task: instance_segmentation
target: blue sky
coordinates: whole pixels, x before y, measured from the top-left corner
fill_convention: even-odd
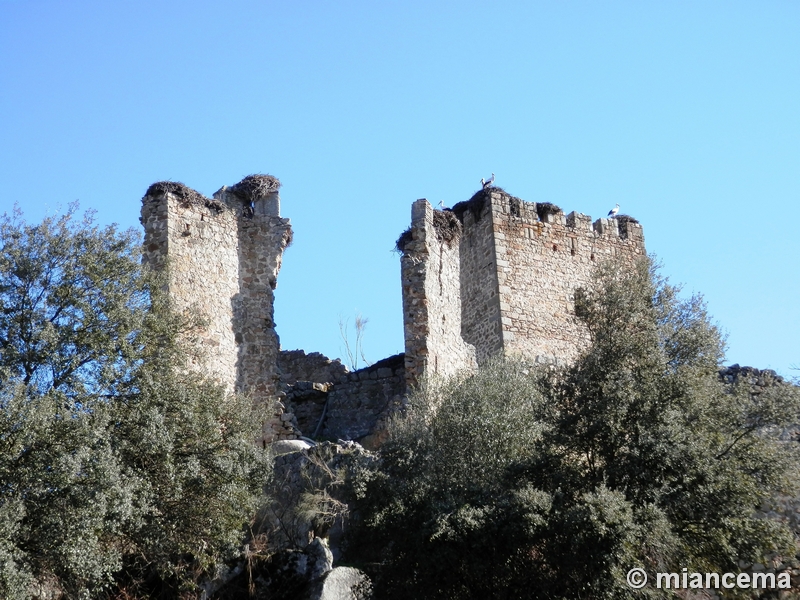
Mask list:
[[[32,222],[76,199],[102,222],[137,228],[141,197],[150,183],[165,179],[180,181],[208,195],[252,172],[270,173],[282,179],[282,215],[291,218],[296,239],[285,255],[276,295],[276,320],[283,347],[342,355],[338,320],[360,313],[369,319],[365,335],[366,356],[373,361],[403,350],[399,257],[392,251],[395,239],[409,224],[411,202],[422,197],[449,205],[470,198],[482,178],[496,172],[498,186],[528,201],[546,201],[599,218],[616,203],[643,223],[648,250],[658,256],[669,279],[705,296],[711,313],[728,335],[728,361],[774,369],[790,377],[800,362],[799,266],[800,258],[800,2],[388,2],[117,2],[0,0],[0,213],[18,203]]]

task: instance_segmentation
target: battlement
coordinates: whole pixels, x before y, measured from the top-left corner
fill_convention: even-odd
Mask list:
[[[592,272],[600,262],[615,257],[629,262],[646,253],[642,227],[634,218],[622,215],[615,218],[592,221],[590,217],[573,211],[567,215],[553,203],[528,203],[492,186],[445,211],[434,210],[426,200],[418,200],[412,207],[412,225],[397,241],[401,253],[407,378],[413,385],[425,371],[445,375],[464,369],[471,369],[499,352],[520,354],[538,362],[559,363],[572,360],[588,341],[588,333],[574,317],[574,290],[591,283]]]
[[[500,187],[489,187],[478,192],[469,200],[456,204],[453,208],[438,212],[451,212],[463,225],[467,212],[472,216],[472,221],[480,220],[489,209],[499,217],[503,215],[516,220],[521,224],[536,227],[547,225],[561,225],[579,232],[592,231],[599,235],[611,235],[626,239],[630,238],[643,241],[642,227],[637,220],[627,215],[619,215],[613,218],[600,218],[592,223],[591,217],[574,211],[565,215],[562,209],[556,205],[548,202],[527,202],[511,195]]]

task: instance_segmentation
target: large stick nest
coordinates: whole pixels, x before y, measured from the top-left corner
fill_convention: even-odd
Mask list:
[[[461,222],[453,212],[449,210],[440,211],[434,209],[432,225],[438,241],[445,243],[450,247],[454,241],[459,237],[462,230]],[[407,244],[412,241],[413,237],[412,227],[408,227],[400,236],[396,242],[395,249],[402,254],[405,250]]]
[[[396,242],[395,246],[395,250],[403,255],[405,252],[405,248],[408,243],[412,241],[413,237],[412,229],[413,228],[409,227],[400,235]]]
[[[463,222],[464,214],[469,211],[473,216],[475,222],[479,222],[483,210],[486,204],[490,199],[492,190],[508,195],[502,188],[495,186],[487,186],[474,194],[469,200],[457,203],[451,210],[461,222]]]
[[[433,225],[438,241],[447,243],[449,247],[454,240],[458,238],[462,229],[461,223],[454,213],[448,210],[442,211],[433,211]]]
[[[151,184],[146,192],[144,198],[149,196],[156,197],[169,193],[173,194],[180,199],[183,203],[205,205],[213,201],[195,190],[180,182],[162,181]]]
[[[563,213],[562,209],[558,206],[552,203],[546,202],[536,202],[536,208],[537,214],[540,221],[545,221],[547,216],[547,215],[554,214]]]
[[[619,214],[615,217],[618,222],[628,224],[626,223],[639,224],[639,221],[633,217],[625,214]]]
[[[244,200],[251,202],[268,194],[276,192],[280,189],[281,185],[280,181],[276,177],[266,174],[253,174],[246,177],[238,183],[228,188],[228,191],[234,194]]]

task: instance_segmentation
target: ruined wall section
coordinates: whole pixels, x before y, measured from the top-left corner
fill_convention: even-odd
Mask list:
[[[328,404],[320,436],[325,439],[359,440],[363,447],[376,450],[388,435],[387,429],[390,418],[404,407],[406,394],[404,359],[404,355],[397,355],[382,360],[365,368],[344,375],[332,387],[327,400]]]
[[[591,286],[596,266],[609,259],[621,258],[624,264],[631,264],[645,253],[643,233],[640,224],[624,219],[600,219],[593,224],[588,216],[573,212],[566,216],[555,206],[523,202],[506,194],[492,193],[493,216],[504,352],[508,354],[518,354],[544,363],[563,363],[572,361],[589,341],[588,330],[574,317],[574,293],[577,288]]]
[[[231,188],[223,187],[211,200],[180,183],[162,182],[151,185],[143,199],[141,220],[145,229],[145,262],[160,268],[167,265],[169,294],[178,310],[198,315],[204,323],[198,334],[204,356],[203,362],[192,366],[216,378],[231,392],[247,393],[256,402],[274,403],[276,411],[269,423],[264,423],[263,442],[296,437],[292,424],[294,419],[278,401],[278,363],[279,341],[274,329],[273,310],[274,292],[284,250],[291,240],[290,220],[279,217],[278,181],[270,176],[250,176]]]
[[[445,375],[472,368],[498,353],[517,354],[540,363],[569,363],[589,341],[588,330],[574,317],[574,295],[577,288],[592,286],[596,266],[612,258],[630,264],[646,253],[642,228],[634,219],[621,215],[614,219],[599,219],[593,224],[590,217],[574,212],[567,215],[551,203],[527,203],[495,187],[488,187],[449,210],[435,212],[425,200],[416,201],[412,210],[412,226],[397,243],[401,253],[407,369],[409,383],[413,385],[424,372]],[[458,235],[443,244],[440,224],[456,217],[460,226]]]
[[[440,221],[438,230],[434,223],[435,212],[425,198],[412,204],[412,224],[402,243],[401,273],[403,288],[403,308],[405,347],[405,368],[408,385],[416,385],[424,372],[446,376],[475,365],[475,348],[464,340],[461,333],[461,267],[459,243],[460,231],[453,230],[454,221]]]
[[[287,408],[296,418],[298,428],[303,436],[315,438],[357,440],[367,448],[377,448],[387,436],[387,427],[390,417],[405,406],[405,379],[404,358],[403,354],[390,357],[350,373],[338,359],[333,361],[318,353],[306,354],[302,351],[281,351],[279,361]]]
[[[278,356],[280,345],[274,323],[274,294],[283,254],[292,237],[290,221],[279,216],[279,200],[277,192],[240,196],[223,189],[213,197],[229,206],[244,206],[237,220],[239,291],[230,299],[236,345],[236,389],[250,395],[257,402],[267,402],[277,397],[279,389]],[[277,414],[271,423],[266,424],[265,439],[278,439],[287,437],[286,430],[293,421],[290,414]]]
[[[168,285],[171,298],[177,311],[198,316],[205,323],[197,339],[206,358],[204,368],[230,391],[235,389],[237,377],[236,357],[237,349],[231,311],[231,298],[239,292],[238,269],[238,227],[236,214],[222,205],[200,196],[190,198],[178,187],[175,192],[164,192],[152,186],[143,200],[141,219],[145,232],[143,262],[160,269],[169,261]]]
[[[318,352],[307,353],[302,350],[281,350],[278,357],[278,365],[282,384],[292,385],[296,382],[301,381],[325,383],[331,383],[339,381],[341,377],[349,373],[348,368],[338,359],[331,359]]]
[[[503,343],[498,276],[497,249],[498,241],[494,232],[495,206],[488,198],[478,198],[473,200],[457,213],[463,225],[459,248],[459,288],[461,309],[460,320],[461,335],[463,340],[475,348],[477,365],[502,350]]]

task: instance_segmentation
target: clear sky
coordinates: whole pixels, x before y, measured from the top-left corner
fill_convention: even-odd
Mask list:
[[[140,199],[150,183],[166,179],[183,182],[207,195],[258,171],[281,179],[282,215],[291,218],[296,238],[286,253],[276,293],[276,321],[283,348],[342,355],[338,319],[366,316],[365,352],[373,361],[403,350],[399,256],[392,251],[396,238],[409,225],[411,202],[422,197],[451,206],[470,197],[493,171],[501,188],[528,201],[548,201],[598,218],[616,204],[643,223],[648,250],[658,256],[669,279],[705,296],[711,313],[728,335],[728,361],[774,369],[791,378],[800,362],[800,235],[800,1],[501,2],[247,1],[206,2],[0,0],[0,213],[18,203],[32,222],[76,199],[102,222],[138,228]]]

